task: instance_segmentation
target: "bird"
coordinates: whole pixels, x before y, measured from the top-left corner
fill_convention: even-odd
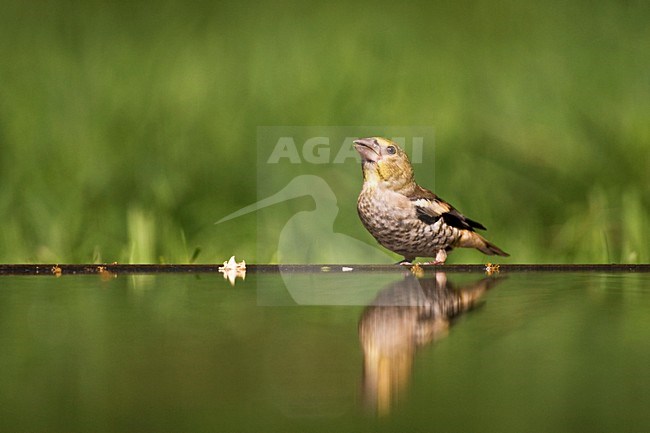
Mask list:
[[[370,137],[353,140],[355,150],[360,154],[363,177],[363,185],[357,201],[357,210],[362,223],[374,238],[384,247],[404,257],[398,264],[409,265],[418,257],[435,257],[435,261],[427,263],[438,265],[445,263],[449,251],[457,247],[474,248],[488,255],[510,256],[476,232],[476,229],[486,230],[482,224],[465,216],[444,200],[415,182],[413,169],[408,157],[398,144],[388,139],[380,137]]]

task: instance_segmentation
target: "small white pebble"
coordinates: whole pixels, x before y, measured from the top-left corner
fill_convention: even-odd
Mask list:
[[[353,268],[351,267],[342,267],[342,271],[344,272],[348,272],[353,270]]]

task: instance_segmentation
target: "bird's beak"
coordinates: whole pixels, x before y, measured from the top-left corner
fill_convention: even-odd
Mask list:
[[[368,161],[375,162],[379,160],[380,154],[380,148],[378,143],[376,139],[372,138],[362,138],[353,141],[355,149],[358,151],[361,156],[363,161]]]

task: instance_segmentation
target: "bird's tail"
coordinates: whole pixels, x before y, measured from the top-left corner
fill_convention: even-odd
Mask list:
[[[457,246],[462,247],[471,248],[475,248],[487,255],[497,255],[506,257],[510,255],[505,252],[495,245],[490,242],[486,239],[477,233],[472,231],[464,230],[458,242]]]

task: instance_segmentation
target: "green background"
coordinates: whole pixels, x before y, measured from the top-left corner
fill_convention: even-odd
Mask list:
[[[217,226],[212,223],[258,199],[256,171],[257,127],[291,125],[432,125],[436,130],[435,164],[416,166],[416,179],[441,195],[466,214],[489,227],[488,237],[513,256],[500,262],[648,262],[648,212],[650,208],[650,5],[646,2],[498,1],[462,2],[190,2],[4,1],[0,18],[0,262],[221,262],[233,254],[250,262],[272,262],[274,246],[259,245],[255,213]],[[347,192],[338,195],[340,209],[334,229],[372,244],[354,210],[355,196]],[[283,207],[265,209],[271,232],[292,216]],[[359,167],[341,166],[341,183],[360,187]],[[490,260],[476,252],[454,252],[448,261],[481,263]],[[311,209],[309,199],[296,199],[296,208]]]

